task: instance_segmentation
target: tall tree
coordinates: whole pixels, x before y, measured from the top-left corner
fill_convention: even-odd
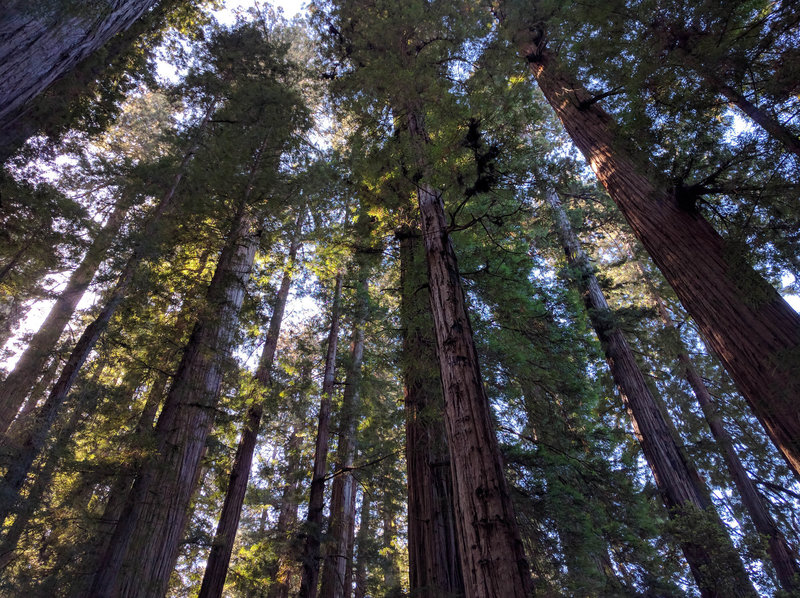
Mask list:
[[[463,581],[456,535],[448,451],[444,437],[443,406],[440,377],[435,367],[436,357],[435,341],[432,334],[424,272],[421,237],[418,227],[407,227],[396,232],[400,245],[401,291],[401,321],[403,333],[402,363],[406,411],[406,458],[408,473],[409,578],[411,591],[422,597],[458,595],[463,593]]]
[[[520,53],[527,61],[543,94],[611,197],[620,209],[631,227],[701,330],[706,341],[724,365],[792,469],[800,476],[800,422],[793,404],[800,382],[800,317],[764,278],[717,233],[695,206],[691,191],[671,190],[627,151],[625,141],[617,133],[612,117],[600,107],[598,100],[568,74],[557,55],[548,48],[546,32],[540,25],[522,27],[511,18],[506,25],[513,27]]]
[[[680,535],[684,554],[702,595],[709,597],[736,596],[756,596],[755,591],[722,523],[698,474],[678,444],[675,434],[664,417],[663,410],[649,388],[630,348],[619,327],[615,324],[607,302],[585,254],[572,230],[559,198],[554,191],[547,191],[547,197],[569,265],[577,271],[576,280],[594,328],[601,342],[616,385],[631,417],[635,433],[655,478],[671,517],[677,520],[680,526],[687,526]],[[699,525],[706,519],[708,523],[704,526]]]
[[[229,564],[251,468],[254,453],[264,411],[264,400],[254,395],[248,402],[250,406],[247,411],[245,422],[232,467],[226,495],[200,591],[200,598],[221,597]],[[302,224],[305,217],[304,209],[300,211],[290,243],[285,269],[273,308],[264,345],[255,376],[256,392],[269,393],[272,379],[272,370],[283,318],[291,284],[296,257],[301,241],[300,237]]]

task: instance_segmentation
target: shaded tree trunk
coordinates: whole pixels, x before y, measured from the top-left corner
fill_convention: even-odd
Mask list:
[[[352,474],[357,447],[356,431],[359,418],[361,368],[364,348],[364,328],[368,307],[368,292],[367,269],[363,263],[359,266],[359,276],[349,364],[345,380],[339,423],[337,451],[336,475],[333,479],[328,532],[328,546],[323,566],[319,598],[349,598],[351,588],[346,586],[348,569],[351,564],[349,557],[352,549],[351,532],[355,516],[353,499],[356,491],[355,479]]]
[[[545,47],[545,32],[537,27],[519,32],[518,41],[521,54],[526,58],[543,94],[638,238],[672,287],[686,310],[697,323],[708,345],[722,362],[771,438],[796,474],[800,475],[800,412],[795,404],[800,391],[800,317],[777,292],[746,261],[735,248],[728,245],[698,211],[639,168],[618,134],[612,119],[582,86],[567,75],[557,56]]]
[[[335,370],[338,341],[343,275],[341,271],[336,277],[331,306],[330,324],[317,431],[312,478],[309,494],[309,505],[305,527],[305,539],[302,560],[302,574],[299,598],[316,598],[320,567],[320,553],[323,519],[325,481],[327,470],[327,459],[329,444],[331,405],[335,381]]]
[[[245,422],[232,467],[225,499],[199,593],[199,598],[217,598],[222,594],[250,474],[253,456],[264,410],[264,400],[251,396],[247,403],[252,405],[247,412]],[[292,272],[300,245],[300,228],[305,214],[301,212],[292,239],[284,273],[274,306],[258,368],[255,375],[257,392],[267,395],[271,390],[273,364],[292,278]]]
[[[706,385],[688,354],[667,308],[641,263],[637,262],[637,266],[649,290],[665,328],[672,332],[679,348],[676,356],[684,376],[692,390],[721,453],[740,495],[743,504],[752,520],[757,532],[768,540],[767,551],[783,588],[786,592],[790,593],[798,588],[800,580],[797,576],[800,572],[795,551],[790,546],[769,511],[764,497],[760,494],[739,458],[732,440],[724,426],[722,418]]]
[[[353,576],[355,585],[354,592],[354,598],[366,598],[367,582],[366,556],[367,550],[367,546],[371,540],[371,536],[373,532],[371,518],[371,497],[369,492],[364,491],[362,494],[362,502],[359,519],[359,525],[358,532],[355,539],[355,544],[357,549]]]
[[[286,448],[286,484],[283,491],[278,519],[275,530],[275,534],[279,542],[284,541],[288,538],[297,521],[298,501],[298,492],[300,485],[300,479],[296,474],[300,467],[300,450],[303,438],[292,429]],[[267,598],[288,598],[291,578],[294,568],[284,549],[267,574],[273,581],[267,593]]]
[[[127,202],[120,198],[103,228],[98,234],[81,262],[71,275],[64,290],[59,296],[39,329],[33,337],[12,371],[0,385],[0,433],[5,433],[40,375],[45,362],[55,352],[56,346],[64,330],[75,312],[77,306],[83,296],[119,230],[127,212]]]
[[[111,0],[98,5],[70,5],[66,8],[59,6],[34,5],[26,0],[13,0],[4,8],[0,21],[0,130],[12,123],[27,103],[45,90],[57,79],[67,74],[119,32],[126,30],[147,11],[156,5],[159,0]]]
[[[527,598],[531,593],[532,583],[504,473],[503,465],[493,428],[493,420],[487,395],[484,387],[454,250],[449,238],[441,194],[423,182],[418,184],[417,194],[427,261],[430,296],[445,405],[445,419],[455,500],[456,525],[466,596],[470,598]],[[410,102],[405,107],[406,126],[411,138],[417,170],[423,181],[429,177],[430,167],[425,156],[425,145],[429,142],[420,107]]]
[[[200,473],[200,463],[213,421],[214,410],[220,393],[223,372],[230,358],[229,353],[259,239],[247,207],[248,192],[241,201],[206,295],[206,304],[199,315],[155,428],[156,449],[137,477],[93,583],[90,594],[99,598],[107,596],[131,597],[163,595],[166,591],[186,522],[187,510]]]
[[[408,538],[410,591],[421,598],[436,598],[463,595],[464,589],[456,538],[452,483],[443,416],[444,405],[441,390],[441,380],[436,363],[436,351],[427,286],[422,240],[418,229],[406,229],[397,232],[400,242],[401,293],[401,324],[403,336],[402,364],[406,417],[406,455],[408,486]]]
[[[555,222],[569,265],[577,271],[575,282],[580,291],[593,327],[602,345],[612,376],[632,421],[634,431],[671,517],[679,523],[680,530],[676,535],[681,541],[682,549],[702,596],[719,598],[757,595],[700,478],[677,443],[673,430],[665,419],[659,404],[650,390],[627,342],[617,325],[587,258],[570,226],[567,216],[555,192],[547,191],[547,200],[553,212]],[[689,527],[701,524],[704,519],[718,530],[702,524],[697,531]]]

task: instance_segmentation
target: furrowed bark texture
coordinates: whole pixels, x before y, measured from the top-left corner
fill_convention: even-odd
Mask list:
[[[71,275],[64,290],[59,296],[39,329],[33,337],[14,368],[0,385],[0,433],[5,433],[37,380],[47,359],[52,355],[62,334],[101,263],[105,259],[107,251],[120,228],[127,212],[127,203],[120,199],[81,262]]]
[[[719,526],[719,534],[692,534],[690,539],[681,538],[682,550],[702,595],[708,598],[720,598],[738,596],[756,597],[756,593],[702,482],[685,454],[680,448],[669,424],[665,419],[659,404],[649,387],[622,332],[613,321],[613,315],[585,254],[582,250],[556,194],[549,190],[547,197],[569,265],[577,271],[576,284],[579,288],[593,327],[601,343],[616,386],[632,421],[634,431],[671,517],[678,518],[706,513],[710,522]]]
[[[333,478],[330,510],[329,541],[323,566],[319,598],[349,598],[350,588],[347,584],[347,572],[351,563],[352,533],[355,517],[355,480],[351,472],[354,464],[357,445],[356,433],[359,416],[361,366],[363,361],[364,341],[364,327],[368,306],[368,288],[366,268],[361,265],[356,310],[353,325],[350,363],[346,374],[340,415],[336,470],[338,474]]]
[[[800,587],[800,578],[796,577],[800,572],[797,561],[797,555],[792,549],[767,508],[766,500],[758,491],[737,454],[733,441],[726,430],[721,416],[714,400],[685,348],[669,312],[641,264],[637,263],[639,269],[646,282],[660,317],[665,327],[673,332],[679,347],[677,357],[680,367],[700,406],[713,436],[718,445],[731,476],[740,494],[743,503],[749,514],[758,533],[768,540],[767,551],[775,569],[783,589],[790,593]]]
[[[314,462],[306,524],[305,540],[302,561],[302,574],[299,598],[316,598],[320,567],[320,553],[323,519],[325,478],[327,471],[327,459],[329,444],[331,404],[335,381],[335,365],[338,342],[340,309],[343,280],[343,274],[339,273],[336,278],[331,306],[331,320],[328,339],[325,366],[314,457]]]
[[[11,460],[0,488],[0,501],[14,501],[26,479],[34,460],[42,450],[50,430],[80,371],[119,306],[127,295],[135,274],[141,263],[152,254],[154,249],[141,242],[133,250],[100,312],[82,333],[50,393],[23,436],[8,441],[16,452],[15,458]],[[199,141],[199,137],[185,155],[170,187],[149,216],[142,235],[145,240],[155,236],[163,222],[169,218],[175,194]],[[205,116],[201,129],[207,124],[211,114],[211,106]]]
[[[161,596],[165,594],[187,518],[187,511],[200,474],[200,463],[213,421],[225,368],[259,239],[244,199],[240,206],[206,295],[206,305],[199,315],[155,428],[156,450],[136,480],[93,584],[91,596],[115,596],[128,598]]]
[[[674,290],[687,312],[697,323],[707,344],[719,358],[793,470],[800,476],[800,411],[797,407],[797,397],[800,393],[800,317],[776,291],[726,243],[700,213],[680,206],[675,194],[667,191],[637,167],[616,132],[614,122],[585,89],[568,76],[555,55],[544,46],[542,31],[523,31],[519,47],[547,100],[642,244]]]
[[[441,379],[436,365],[436,351],[425,272],[424,250],[418,228],[398,231],[400,242],[401,288],[401,312],[403,335],[403,375],[406,417],[406,455],[408,486],[408,538],[410,591],[421,598],[439,598],[463,595],[464,591],[457,544],[453,504],[453,493],[443,417],[444,402],[441,393]]]
[[[232,467],[225,499],[199,593],[199,598],[219,598],[222,594],[248,483],[253,456],[264,410],[264,401],[257,397],[250,397],[252,403],[247,412],[244,426]],[[272,379],[272,369],[281,327],[292,279],[292,271],[300,245],[299,232],[302,215],[298,220],[294,237],[291,242],[287,263],[273,309],[268,328],[266,339],[255,376],[259,391],[267,394],[270,390]]]
[[[421,182],[417,190],[427,265],[430,296],[445,405],[445,419],[455,500],[456,524],[466,596],[470,598],[527,598],[532,592],[532,583],[503,469],[502,461],[493,428],[493,419],[482,379],[454,250],[450,241],[441,196],[433,188]],[[420,108],[412,104],[406,105],[407,126],[415,152],[416,166],[423,178],[430,168],[426,162],[424,147],[428,140]]]
[[[37,4],[26,0],[12,0],[0,13],[0,130],[6,128],[19,114],[27,103],[46,89],[57,79],[67,74],[83,60],[101,47],[116,34],[127,29],[148,10],[157,4],[159,0],[109,0],[105,2],[73,4],[70,8],[48,8],[42,3]]]

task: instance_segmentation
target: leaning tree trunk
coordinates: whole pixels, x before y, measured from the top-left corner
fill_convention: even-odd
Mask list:
[[[501,456],[494,432],[490,404],[484,387],[454,250],[449,238],[441,194],[424,182],[431,174],[424,147],[429,142],[420,107],[409,101],[405,106],[406,126],[411,138],[416,168],[421,178],[417,191],[426,256],[430,296],[445,405],[445,419],[453,485],[457,535],[466,594],[467,598],[526,598],[531,594],[532,582],[506,480]]]
[[[441,392],[441,381],[436,363],[436,352],[430,309],[421,236],[418,229],[404,229],[397,232],[400,244],[401,296],[401,325],[403,337],[402,367],[406,410],[406,455],[408,486],[408,522],[409,586],[413,595],[422,598],[463,595],[464,587],[456,538],[452,483],[444,423],[442,419],[444,405]]]
[[[747,574],[699,476],[678,444],[670,425],[665,419],[659,404],[649,387],[622,332],[614,323],[611,311],[585,254],[581,248],[557,195],[548,190],[547,200],[553,212],[555,224],[570,267],[576,270],[576,280],[593,327],[601,343],[613,378],[632,421],[635,434],[654,477],[670,516],[681,528],[677,535],[681,541],[682,550],[703,597],[714,598],[757,596]],[[708,523],[696,532],[690,526],[704,522]]]
[[[135,247],[99,313],[87,327],[79,338],[50,393],[23,436],[12,441],[15,458],[11,460],[0,488],[4,499],[13,500],[18,494],[36,457],[40,452],[48,436],[50,430],[80,371],[95,345],[119,306],[127,295],[140,264],[149,257],[153,249],[144,241]],[[177,189],[200,141],[201,133],[210,119],[214,106],[213,100],[207,109],[193,145],[185,154],[170,187],[150,214],[142,234],[143,239],[150,240],[157,235],[165,220],[169,222]]]
[[[645,281],[658,313],[666,329],[672,333],[678,344],[677,358],[684,377],[691,388],[703,413],[713,437],[717,443],[733,480],[740,494],[742,502],[759,534],[768,540],[767,550],[783,589],[790,594],[797,589],[800,580],[797,576],[800,572],[796,554],[792,549],[770,513],[764,497],[759,493],[754,482],[750,478],[736,451],[733,441],[726,430],[721,416],[706,384],[693,363],[665,304],[641,263],[636,262],[638,270]]]
[[[165,595],[186,521],[188,507],[200,474],[200,463],[213,422],[214,410],[220,394],[223,373],[227,365],[241,307],[259,239],[253,218],[249,213],[246,194],[241,202],[206,295],[206,304],[199,315],[155,428],[155,450],[134,483],[126,504],[94,580],[90,594],[98,598],[112,596],[126,598]]]
[[[126,30],[147,11],[156,5],[159,0],[107,0],[101,3],[75,3],[62,8],[57,2],[49,5],[21,0],[12,0],[0,13],[0,130],[6,128],[24,109],[25,105],[51,85],[54,81],[70,72],[82,61],[100,48],[116,34]]]
[[[352,549],[351,535],[350,530],[355,517],[353,499],[356,491],[355,480],[352,474],[357,445],[356,434],[359,415],[360,381],[364,347],[364,328],[367,316],[368,304],[367,268],[362,264],[360,268],[352,337],[350,363],[346,374],[340,415],[337,451],[336,475],[333,479],[328,533],[329,541],[323,566],[321,585],[319,594],[321,598],[349,598],[350,588],[346,586],[347,569],[350,563],[348,556]]]
[[[232,467],[225,499],[209,556],[199,594],[199,598],[219,598],[222,594],[248,483],[251,466],[264,409],[264,400],[252,395],[247,402],[251,405],[247,412],[244,426]],[[272,369],[284,313],[289,293],[296,256],[300,246],[300,229],[304,215],[300,213],[291,243],[286,266],[273,309],[265,342],[255,376],[257,393],[269,394],[271,388],[272,378]]]
[[[800,412],[797,408],[797,397],[800,393],[800,316],[714,229],[700,213],[645,172],[628,152],[611,118],[584,88],[567,75],[557,56],[546,48],[543,30],[535,28],[521,31],[518,40],[521,54],[526,58],[544,96],[553,108],[570,136],[621,211],[634,232],[676,293],[688,313],[697,323],[706,341],[728,371],[772,439],[796,474],[800,475]]]
[[[303,551],[301,585],[298,598],[316,598],[320,567],[320,551],[322,534],[325,482],[327,470],[327,458],[329,444],[331,405],[335,381],[335,366],[338,342],[340,309],[343,279],[341,271],[336,277],[331,306],[330,325],[328,338],[315,449],[313,471],[309,494],[309,504],[305,526],[305,539]]]
[[[59,340],[101,263],[106,257],[107,251],[118,232],[127,212],[127,202],[120,197],[102,230],[97,235],[80,264],[71,275],[64,290],[59,296],[39,329],[33,337],[12,371],[0,385],[0,434],[4,434],[35,384],[47,359],[54,353]]]

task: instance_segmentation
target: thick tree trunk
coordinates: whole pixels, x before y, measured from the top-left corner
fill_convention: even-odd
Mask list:
[[[252,462],[264,409],[264,401],[256,397],[250,397],[246,419],[232,467],[225,499],[199,593],[199,598],[217,598],[221,596],[223,589],[248,483]],[[284,313],[289,293],[296,256],[300,246],[300,229],[304,214],[300,214],[290,247],[285,270],[272,312],[265,342],[255,376],[257,392],[267,394],[271,391],[272,369]]]
[[[48,397],[33,419],[30,427],[21,439],[6,440],[16,453],[15,458],[11,460],[0,488],[4,499],[13,501],[24,483],[33,462],[45,443],[49,432],[83,365],[120,304],[127,295],[135,273],[142,262],[152,250],[146,244],[140,244],[135,247],[99,313],[83,332],[72,351]],[[213,108],[213,101],[206,113],[196,140],[189,151],[185,154],[170,187],[150,214],[143,232],[143,239],[151,239],[169,216],[177,188],[200,140],[200,133],[210,119]]]
[[[691,388],[701,408],[713,436],[717,443],[744,505],[749,514],[758,533],[768,540],[767,551],[774,566],[783,589],[790,594],[800,586],[800,580],[797,576],[800,571],[796,554],[791,548],[770,513],[764,497],[760,494],[739,458],[732,440],[724,426],[723,420],[709,391],[685,348],[668,310],[641,264],[637,263],[639,271],[646,282],[664,326],[673,333],[679,348],[676,356],[684,376]]]
[[[4,434],[36,382],[47,359],[52,355],[61,336],[102,261],[106,258],[107,251],[118,232],[127,212],[127,202],[120,199],[81,262],[71,275],[64,290],[59,296],[38,331],[33,337],[14,368],[0,386],[0,434]]]
[[[796,402],[800,389],[800,317],[786,302],[712,227],[692,206],[684,206],[676,194],[668,191],[638,167],[616,132],[614,122],[585,89],[568,76],[555,55],[545,47],[542,30],[525,30],[520,33],[519,47],[547,100],[553,108],[570,136],[621,211],[634,232],[676,293],[684,307],[696,322],[709,346],[719,358],[794,471],[800,476],[800,414]]]
[[[302,561],[302,574],[299,598],[316,598],[320,567],[320,551],[322,535],[325,481],[327,470],[327,458],[329,445],[331,405],[335,381],[335,370],[338,341],[340,309],[343,279],[343,274],[339,273],[336,277],[331,307],[330,325],[320,406],[312,478],[309,494],[309,506],[307,515],[304,547]]]
[[[718,533],[709,533],[708,525],[697,534],[691,528],[682,530],[678,535],[681,540],[683,552],[702,595],[715,598],[756,596],[745,570],[722,524],[698,475],[679,446],[670,425],[665,419],[659,404],[650,390],[630,348],[620,329],[614,323],[613,316],[587,258],[574,234],[558,197],[554,192],[548,191],[547,200],[553,212],[555,222],[569,265],[577,271],[576,283],[581,293],[593,327],[601,343],[615,383],[632,421],[635,434],[654,477],[670,516],[684,526],[705,520],[710,524],[719,526]]]
[[[91,595],[98,597],[115,596],[128,598],[165,595],[186,521],[188,507],[200,473],[200,463],[211,427],[234,334],[259,239],[252,216],[248,215],[247,192],[241,202],[206,295],[206,304],[200,313],[155,428],[156,449],[135,481],[126,505],[93,583]]]
[[[13,0],[3,10],[0,20],[0,130],[4,129],[18,116],[26,104],[46,89],[57,79],[67,74],[82,61],[101,47],[116,34],[127,29],[148,10],[157,4],[158,0],[111,0],[98,4],[73,4],[65,9],[54,3],[50,6],[36,5],[26,0]]]
[[[418,229],[406,229],[397,232],[400,242],[401,296],[401,325],[403,332],[403,351],[402,364],[406,417],[406,455],[408,486],[408,538],[410,591],[421,598],[439,598],[463,595],[464,589],[456,538],[452,483],[443,416],[444,403],[441,393],[441,380],[436,363],[436,351],[427,286],[422,239]]]
[[[352,550],[351,531],[355,517],[353,500],[356,490],[355,480],[352,474],[357,445],[356,432],[359,419],[360,383],[364,346],[364,329],[368,306],[367,268],[362,264],[360,269],[352,336],[349,367],[346,374],[340,415],[337,451],[336,475],[333,479],[328,534],[329,540],[323,567],[319,598],[349,598],[351,588],[346,586],[347,570],[351,563],[349,556]]]
[[[483,384],[454,250],[450,242],[441,195],[424,182],[418,185],[417,193],[427,260],[430,297],[445,404],[445,419],[455,499],[456,525],[466,597],[471,598],[527,598],[531,593],[532,583],[504,473],[502,461],[493,428],[493,420],[487,395]],[[420,108],[412,104],[406,106],[407,126],[415,152],[416,166],[424,181],[430,169],[425,158],[425,145],[428,141]]]

